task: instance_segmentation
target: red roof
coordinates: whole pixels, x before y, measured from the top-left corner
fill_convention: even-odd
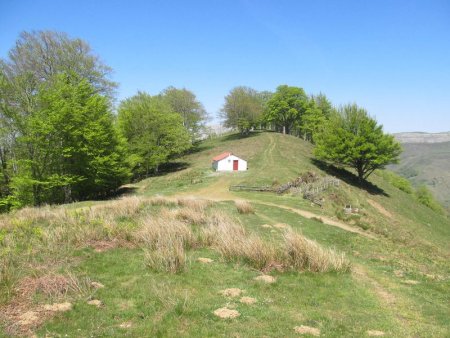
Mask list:
[[[219,161],[233,154],[230,152],[225,152],[221,154],[216,156],[211,160],[215,161]]]

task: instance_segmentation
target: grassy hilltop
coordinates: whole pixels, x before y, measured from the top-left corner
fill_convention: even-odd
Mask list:
[[[314,162],[311,144],[291,136],[265,132],[251,134],[246,138],[230,135],[203,142],[196,151],[180,159],[161,176],[149,178],[129,187],[133,192],[128,196],[112,201],[94,201],[54,207],[28,208],[0,217],[0,320],[4,336],[16,335],[59,336],[174,336],[293,337],[301,335],[336,337],[386,336],[391,337],[427,336],[442,337],[450,335],[450,245],[450,224],[447,218],[418,203],[413,196],[391,185],[388,174],[377,172],[370,177],[370,183],[361,188],[352,173]],[[321,207],[293,193],[251,192],[229,191],[229,185],[279,186],[311,171],[319,177],[336,176],[341,183],[320,193]],[[211,158],[224,151],[230,151],[248,161],[249,171],[236,173],[215,173],[210,170]],[[347,215],[342,209],[350,204],[355,212]],[[235,318],[222,319],[217,315],[228,315]]]

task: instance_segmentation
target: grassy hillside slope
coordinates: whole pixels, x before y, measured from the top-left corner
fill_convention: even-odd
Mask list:
[[[401,156],[401,160],[400,164],[391,167],[392,170],[407,178],[416,186],[424,184],[429,188],[440,202],[448,209],[450,209],[450,142],[442,142],[440,143],[407,143],[401,144],[404,150]]]
[[[412,196],[394,187],[380,175],[372,175],[370,184],[360,188],[351,173],[314,162],[311,156],[312,145],[294,137],[269,132],[252,134],[247,138],[230,135],[203,142],[197,151],[184,157],[165,174],[138,182],[134,196],[108,202],[87,202],[52,208],[28,209],[0,218],[1,262],[1,317],[4,335],[19,334],[86,336],[228,336],[243,337],[256,336],[283,337],[320,334],[327,337],[358,337],[384,334],[393,337],[429,336],[441,337],[450,335],[450,259],[450,225],[448,219],[417,203]],[[313,171],[320,176],[333,175],[342,183],[321,193],[322,207],[303,199],[302,195],[228,191],[231,184],[275,186],[292,180],[307,171]],[[224,151],[230,151],[249,161],[249,171],[237,173],[215,173],[210,170],[211,158]],[[213,313],[220,308],[239,313],[239,317],[222,320]],[[70,303],[69,311],[52,311],[49,305]],[[275,283],[264,283],[254,278],[269,275],[275,278]],[[348,216],[342,210],[347,203],[359,212]],[[336,263],[341,259],[351,264],[350,270]],[[246,200],[240,207],[238,212],[234,201]],[[61,287],[51,288],[48,281],[52,281]],[[239,290],[221,292],[230,288]]]

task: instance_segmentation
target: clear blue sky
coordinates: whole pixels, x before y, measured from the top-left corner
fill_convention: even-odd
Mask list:
[[[120,83],[119,99],[131,96],[141,89],[155,95],[169,85],[188,88],[195,93],[212,116],[218,112],[228,91],[236,85],[247,85],[259,90],[274,90],[278,84],[301,86],[309,93],[324,92],[336,105],[354,102],[364,107],[382,123],[388,132],[409,131],[423,131],[436,132],[450,130],[450,1],[279,1],[129,1],[40,1],[0,0],[0,57],[4,58],[21,31],[48,29],[67,32],[70,36],[85,39],[109,66],[114,69],[114,80]]]

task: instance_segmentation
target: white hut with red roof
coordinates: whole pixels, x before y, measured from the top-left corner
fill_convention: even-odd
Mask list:
[[[230,152],[225,152],[221,154],[216,156],[212,160],[212,168],[216,171],[247,171],[247,161],[244,160],[234,155]]]

